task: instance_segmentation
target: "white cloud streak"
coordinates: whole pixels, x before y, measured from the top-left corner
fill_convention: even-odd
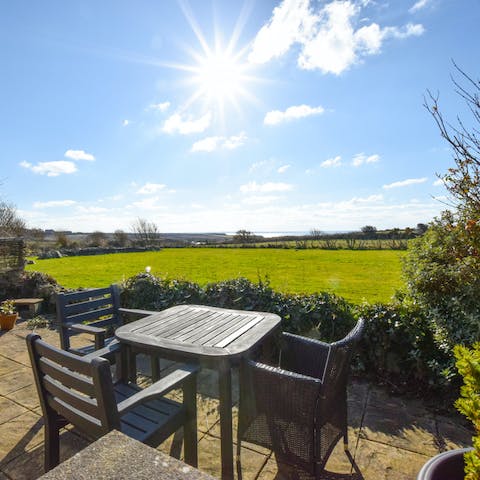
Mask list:
[[[194,119],[190,117],[183,119],[181,115],[177,113],[175,113],[168,118],[165,122],[162,129],[165,132],[171,134],[178,133],[183,135],[187,135],[193,133],[200,133],[206,130],[210,126],[211,120],[211,114],[207,113],[199,118],[198,119]]]
[[[34,202],[33,207],[36,209],[50,208],[65,207],[69,207],[77,204],[77,202],[72,200],[59,200],[57,201],[51,201],[39,202],[41,201]]]
[[[291,168],[291,165],[286,164],[288,165],[283,165],[278,168],[277,171],[279,174],[283,174],[284,173],[290,168]]]
[[[394,182],[390,184],[383,185],[383,189],[401,188],[417,184],[421,184],[427,182],[428,179],[425,177],[421,178],[418,178],[408,179],[401,181]]]
[[[158,103],[149,105],[148,110],[154,110],[162,112],[165,112],[170,106],[171,105],[169,101],[165,101],[167,102]]]
[[[342,165],[341,158],[341,156],[337,156],[335,157],[324,161],[319,165],[323,168],[327,168],[338,167]]]
[[[242,131],[239,135],[227,137],[219,136],[207,137],[194,143],[191,148],[191,152],[212,152],[216,150],[233,150],[240,147],[244,145],[247,140],[247,135]]]
[[[150,195],[158,192],[165,189],[166,185],[165,184],[147,183],[140,187],[137,191],[138,194],[146,195]]]
[[[86,161],[93,161],[96,159],[95,158],[92,154],[88,153],[83,150],[72,150],[70,149],[66,151],[64,155],[65,157],[75,161],[85,160]]]
[[[415,13],[427,7],[431,2],[431,0],[418,0],[409,10],[410,13]]]
[[[30,170],[34,173],[41,175],[45,175],[51,177],[55,177],[64,174],[71,174],[76,172],[78,170],[74,162],[68,161],[62,161],[40,162],[35,165],[25,161],[20,163],[22,167]]]
[[[356,25],[359,21],[361,9],[366,5],[356,3],[352,0],[331,1],[315,11],[309,0],[285,0],[274,9],[271,18],[260,30],[255,37],[249,57],[249,62],[262,64],[286,54],[295,43],[301,46],[297,61],[299,68],[309,70],[317,70],[338,75],[353,65],[360,62],[365,56],[379,54],[384,41],[389,38],[401,39],[423,34],[424,28],[419,24],[408,24],[402,27],[395,26],[381,27],[375,22],[356,29]]]
[[[253,181],[248,183],[241,186],[239,190],[243,193],[260,193],[281,192],[290,191],[293,189],[293,185],[291,184],[279,182],[268,182],[261,184]]]
[[[268,112],[265,116],[264,120],[264,124],[269,125],[276,125],[280,123],[297,119],[308,117],[314,115],[319,115],[324,113],[324,109],[322,106],[312,107],[304,104],[302,105],[289,107],[284,111],[275,110]]]
[[[363,153],[358,153],[360,154],[357,154],[353,157],[352,164],[354,167],[358,167],[364,164],[369,164],[376,163],[380,161],[380,156],[377,154],[370,155],[368,156]]]

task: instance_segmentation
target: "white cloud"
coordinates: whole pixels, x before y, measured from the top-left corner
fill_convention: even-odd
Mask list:
[[[77,161],[82,160],[90,161],[94,161],[95,157],[91,154],[84,152],[86,151],[80,150],[72,150],[70,149],[65,152],[64,156],[67,158]]]
[[[399,188],[404,187],[416,184],[420,184],[425,183],[428,179],[425,177],[421,178],[407,179],[406,180],[394,182],[390,184],[383,185],[382,189],[386,189]]]
[[[126,119],[122,121],[122,126],[126,127],[127,126],[131,123],[130,122],[128,119]]]
[[[325,168],[338,167],[342,165],[341,160],[341,156],[337,156],[335,157],[324,161],[319,165],[323,168]]]
[[[127,207],[128,208],[134,207],[138,209],[145,210],[161,210],[166,209],[165,205],[160,204],[160,198],[157,196],[153,197],[147,198],[146,199],[134,202],[133,202],[131,206]]]
[[[413,24],[409,23],[402,28],[398,27],[386,27],[383,32],[385,38],[391,37],[399,39],[403,39],[407,38],[411,36],[420,36],[425,32],[425,28],[420,24]]]
[[[60,161],[44,162],[40,162],[35,165],[25,161],[20,163],[21,166],[32,171],[37,174],[50,176],[51,177],[58,176],[62,174],[70,174],[75,172],[78,170],[74,162],[68,161]]]
[[[269,125],[275,125],[287,121],[306,117],[314,115],[318,115],[324,113],[324,108],[320,106],[316,107],[312,107],[307,105],[300,105],[298,106],[293,106],[289,107],[284,111],[275,110],[268,112],[265,116],[264,120],[264,124]]]
[[[72,200],[61,200],[57,201],[53,201],[39,202],[41,201],[34,202],[33,207],[37,209],[48,208],[63,207],[67,207],[72,206],[77,204],[77,202]]]
[[[444,185],[444,181],[440,178],[439,178],[433,182],[433,185],[436,186],[442,186]]]
[[[262,27],[255,37],[248,59],[252,63],[265,63],[276,57],[279,57],[286,53],[294,43],[301,40],[303,32],[308,32],[312,27],[311,23],[316,20],[310,11],[309,0],[284,0],[279,6],[274,8],[272,16],[268,23]]]
[[[428,6],[431,2],[431,0],[418,0],[409,10],[410,13],[415,13],[420,10]]]
[[[280,174],[282,174],[286,172],[291,166],[292,165],[285,164],[287,165],[283,165],[278,168],[277,172]]]
[[[239,188],[242,193],[265,193],[274,192],[289,191],[293,189],[293,186],[294,185],[280,182],[270,182],[259,184],[254,181],[243,185]]]
[[[186,119],[182,119],[182,116],[177,113],[169,117],[165,122],[163,127],[163,131],[170,134],[177,133],[184,135],[195,133],[199,133],[204,131],[210,126],[211,120],[211,114],[207,113],[199,118],[193,120],[191,116]]]
[[[210,152],[221,149],[232,150],[243,146],[247,138],[246,134],[242,131],[239,135],[227,137],[219,136],[207,137],[194,143],[191,148],[191,152]]]
[[[352,161],[352,165],[356,167],[366,164],[376,163],[380,161],[380,156],[377,154],[370,155],[368,156],[363,153],[359,153],[354,156]]]
[[[165,184],[147,183],[140,187],[137,191],[137,193],[141,194],[145,194],[147,195],[156,193],[161,190],[165,189],[166,185]]]
[[[274,11],[268,23],[261,28],[253,42],[249,60],[254,63],[265,63],[276,57],[284,55],[295,42],[301,46],[297,62],[300,68],[310,70],[318,69],[324,73],[340,74],[354,64],[360,62],[364,56],[380,53],[384,40],[390,37],[399,39],[423,34],[424,28],[419,24],[409,24],[403,27],[392,26],[383,28],[375,22],[356,29],[361,10],[369,2],[357,3],[351,0],[335,1],[325,4],[316,11],[312,8],[309,0],[284,0]]]
[[[165,112],[170,106],[171,105],[169,101],[165,101],[167,102],[158,103],[149,105],[148,109],[151,110],[156,110],[161,112]]]

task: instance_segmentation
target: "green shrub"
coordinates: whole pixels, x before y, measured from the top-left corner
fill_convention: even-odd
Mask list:
[[[401,390],[414,388],[418,388],[419,384],[435,389],[444,383],[438,367],[444,360],[444,355],[436,346],[433,333],[430,327],[430,323],[421,310],[410,307],[400,302],[395,302],[387,305],[383,304],[371,305],[367,304],[357,307],[356,315],[367,319],[363,340],[360,345],[360,367],[364,372]]]
[[[137,308],[155,310],[161,310],[179,304],[190,304],[201,303],[202,294],[202,290],[196,283],[180,280],[160,278],[148,273],[142,273],[128,279],[123,283],[122,296],[121,298],[122,304],[131,308]]]
[[[354,306],[342,298],[325,292],[306,295],[278,293],[272,289],[267,278],[256,283],[243,278],[211,283],[203,288],[192,282],[165,279],[142,273],[129,279],[123,284],[122,305],[126,307],[159,310],[178,304],[202,304],[232,309],[266,311],[278,314],[282,319],[281,330],[331,341],[341,339],[353,326],[359,317],[366,318],[366,330],[359,349],[359,355],[354,366],[356,371],[376,381],[386,383],[398,391],[418,391],[419,386],[436,389],[446,386],[440,374],[442,366],[445,362],[445,355],[435,342],[429,319],[423,314],[421,309],[400,301],[388,305],[382,304]]]
[[[456,401],[455,405],[459,411],[463,414],[472,422],[475,432],[473,439],[473,444],[474,450],[465,454],[465,480],[475,480],[480,478],[480,343],[475,343],[471,349],[458,345],[454,349],[457,369],[463,379],[464,383],[460,391],[461,397]]]
[[[404,271],[407,282],[407,295],[406,300],[419,309],[430,322],[438,349],[445,353],[444,362],[438,365],[447,379],[454,375],[453,345],[458,344],[471,345],[480,339],[480,304],[479,300],[480,284],[480,255],[474,244],[478,241],[478,230],[469,228],[468,223],[448,212],[444,212],[441,217],[433,222],[423,237],[412,240],[409,251],[404,260]]]

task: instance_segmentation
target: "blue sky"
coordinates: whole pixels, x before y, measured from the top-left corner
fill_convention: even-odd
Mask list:
[[[476,0],[367,0],[333,1],[302,0],[212,1],[206,0],[33,2],[20,0],[0,3],[0,81],[1,199],[14,203],[30,227],[91,231],[131,230],[132,223],[140,217],[156,223],[162,232],[235,231],[242,228],[254,231],[354,230],[370,224],[378,228],[405,227],[428,222],[444,208],[445,191],[436,176],[452,165],[451,154],[422,103],[427,88],[440,95],[440,105],[447,118],[466,111],[453,90],[450,75],[454,73],[452,59],[475,78],[479,75],[480,3]]]

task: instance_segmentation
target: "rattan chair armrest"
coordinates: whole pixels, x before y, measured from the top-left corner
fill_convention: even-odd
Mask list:
[[[164,395],[173,389],[177,387],[196,374],[199,368],[197,365],[187,364],[183,364],[174,371],[165,377],[156,382],[150,386],[142,390],[130,397],[124,400],[118,404],[118,411],[120,415],[123,415],[140,404],[144,403],[149,400],[155,399]]]

